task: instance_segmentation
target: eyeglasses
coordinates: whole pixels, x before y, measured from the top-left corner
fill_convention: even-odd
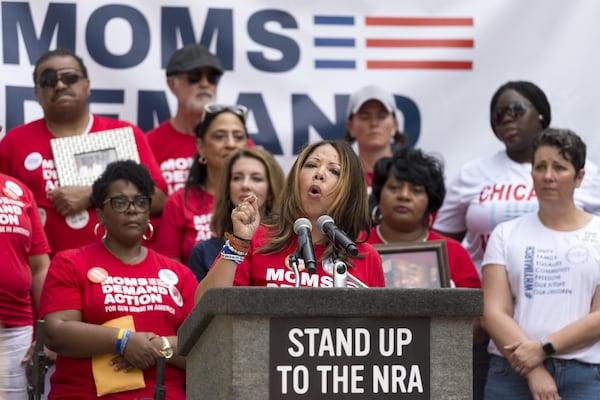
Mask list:
[[[60,80],[65,86],[70,86],[76,83],[80,80],[85,78],[83,75],[71,72],[67,72],[62,74],[58,77],[57,71],[53,69],[47,69],[41,74],[37,84],[39,88],[55,88]]]
[[[213,103],[209,103],[204,106],[205,114],[215,114],[227,111],[231,112],[241,117],[245,122],[248,112],[248,108],[245,106],[237,104],[235,105],[226,105]]]
[[[119,213],[127,211],[132,204],[136,210],[141,212],[145,212],[149,210],[151,203],[151,198],[146,196],[139,196],[131,200],[123,196],[117,196],[106,199],[103,204],[110,202],[111,207],[114,211]]]
[[[186,72],[189,84],[195,84],[201,81],[202,77],[205,76],[208,82],[213,85],[217,85],[222,75],[221,73],[214,71],[209,71],[198,69]]]
[[[509,103],[506,107],[497,108],[492,114],[491,121],[493,125],[500,125],[504,119],[507,114],[513,119],[517,119],[521,117],[525,114],[529,107],[525,103],[520,101],[519,101]]]

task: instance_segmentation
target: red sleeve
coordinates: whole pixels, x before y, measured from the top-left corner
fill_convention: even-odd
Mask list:
[[[4,137],[0,139],[0,172],[4,173],[11,176],[16,176],[11,169],[11,163],[13,151],[11,151],[10,146],[10,138],[9,133],[6,133]]]
[[[481,281],[477,270],[470,256],[465,248],[458,242],[449,238],[446,240],[448,255],[450,276],[456,287],[471,288],[481,288]]]
[[[361,281],[369,287],[385,287],[385,280],[381,257],[376,249],[371,245],[367,243],[358,244],[359,254],[364,255],[364,258],[352,259],[354,267],[348,269],[348,272]]]
[[[37,204],[31,191],[27,188],[27,193],[31,206],[28,211],[29,218],[31,222],[31,245],[29,255],[32,256],[51,253],[50,246],[42,223]]]
[[[168,197],[164,207],[160,223],[160,229],[158,229],[158,235],[155,247],[156,251],[168,257],[182,258],[182,253],[181,248],[184,238],[184,232],[183,228],[185,224],[183,213],[183,188]]]
[[[83,301],[81,297],[81,290],[78,282],[77,261],[74,255],[80,253],[80,250],[67,250],[58,253],[53,257],[45,280],[40,301],[40,315],[42,318],[49,313],[64,310],[82,310],[83,306]]]
[[[367,263],[365,268],[368,268],[369,282],[364,282],[370,287],[385,287],[385,278],[382,265],[382,260],[380,255],[374,248],[369,245],[370,250],[366,258]]]
[[[151,176],[155,182],[156,187],[165,193],[168,193],[168,187],[149,144],[146,136],[139,128],[134,126],[133,129],[137,147],[141,163],[145,165],[149,171]]]
[[[182,286],[183,308],[182,312],[181,317],[177,324],[177,328],[178,330],[184,321],[191,312],[195,305],[194,297],[198,285],[198,281],[192,271],[186,266],[173,260],[170,261],[178,264],[179,273],[182,278]]]

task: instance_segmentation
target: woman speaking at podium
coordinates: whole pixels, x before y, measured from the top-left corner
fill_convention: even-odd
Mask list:
[[[290,267],[290,256],[294,254],[298,246],[297,236],[293,229],[298,218],[307,218],[312,226],[311,236],[317,268],[313,275],[301,266],[299,280],[300,286],[333,287],[332,269],[334,261],[332,257],[338,253],[325,235],[316,228],[318,218],[323,215],[331,216],[339,228],[345,232],[349,238],[356,240],[361,231],[368,229],[370,223],[364,177],[359,159],[348,144],[340,141],[320,141],[309,145],[300,153],[288,175],[274,222],[267,226],[261,226],[260,215],[256,198],[252,197],[235,207],[231,214],[233,231],[226,234],[227,241],[207,276],[201,281],[196,293],[197,302],[208,288],[228,286],[294,286],[295,277]],[[384,278],[380,256],[370,244],[358,243],[359,256],[351,259],[342,251],[338,254],[348,266],[349,273],[370,287],[384,287]]]

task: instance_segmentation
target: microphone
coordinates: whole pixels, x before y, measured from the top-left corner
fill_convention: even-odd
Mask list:
[[[316,274],[316,259],[312,242],[312,223],[306,218],[298,218],[295,222],[293,228],[298,237],[298,251],[300,252],[300,256],[303,260],[308,272],[311,274]]]
[[[354,241],[349,238],[344,231],[338,228],[331,217],[327,215],[321,215],[317,221],[317,228],[321,233],[326,235],[333,244],[337,247],[345,250],[347,254],[353,257],[358,256],[358,249]]]

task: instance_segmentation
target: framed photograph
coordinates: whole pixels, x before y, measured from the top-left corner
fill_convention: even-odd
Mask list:
[[[60,186],[90,186],[102,173],[108,164],[114,161],[127,159],[139,162],[139,156],[132,127],[123,127],[89,134],[60,138],[51,139],[51,146]]]
[[[374,246],[382,257],[386,287],[393,288],[445,288],[450,287],[450,282],[448,266],[448,259],[445,240],[434,241],[397,243]]]

